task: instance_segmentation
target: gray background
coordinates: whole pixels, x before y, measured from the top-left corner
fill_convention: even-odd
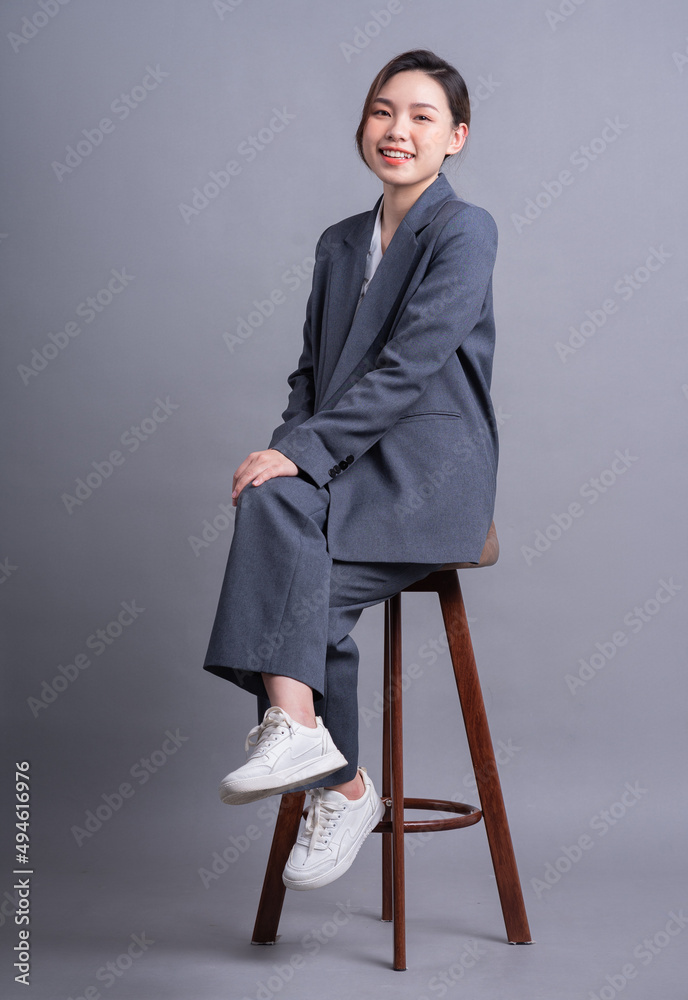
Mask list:
[[[686,932],[666,933],[670,912],[686,907],[685,806],[685,436],[688,396],[685,344],[685,123],[688,68],[686,8],[681,2],[466,2],[407,0],[398,3],[260,2],[71,1],[49,16],[30,0],[2,4],[4,147],[1,271],[4,282],[3,461],[7,483],[0,588],[7,638],[2,894],[2,994],[65,997],[170,998],[315,997],[469,995],[482,998],[686,998]],[[368,85],[389,57],[412,47],[430,47],[461,69],[475,98],[468,155],[446,173],[459,195],[490,210],[501,232],[494,287],[498,337],[492,394],[502,428],[496,519],[502,552],[496,568],[462,576],[494,742],[502,745],[502,779],[535,947],[507,947],[483,827],[408,843],[408,973],[391,973],[391,927],[379,922],[379,843],[372,837],[348,875],[316,893],[288,893],[277,949],[248,946],[272,827],[272,800],[229,809],[217,798],[218,779],[243,759],[243,739],[255,720],[254,699],[201,669],[230,541],[232,473],[249,451],[264,448],[287,400],[286,378],[298,359],[315,242],[326,225],[372,207],[382,188],[354,153],[353,137]],[[448,656],[428,657],[428,642],[444,634],[436,596],[420,594],[404,598],[405,662],[422,668],[406,699],[407,792],[476,801]],[[30,761],[32,780],[32,983],[28,990],[13,983],[12,781],[14,761]],[[379,779],[382,605],[366,610],[354,633],[361,650],[362,763]],[[132,277],[64,347],[49,348],[36,375],[23,370],[78,317],[78,305],[106,287],[114,268]],[[241,171],[187,222],[179,208],[234,158]],[[73,830],[127,780],[134,793],[78,846]],[[64,497],[115,449],[124,461],[69,513]],[[60,180],[55,164],[108,115],[115,127]],[[119,614],[123,601],[145,610],[98,655],[86,642]],[[153,944],[111,983],[97,977],[142,931]],[[278,288],[285,299],[237,345],[228,334]],[[91,663],[49,701],[48,685],[86,652]],[[205,887],[201,874],[223,850],[231,861]],[[148,434],[134,452],[120,440],[132,425]],[[280,132],[263,133],[276,108],[292,116]],[[264,145],[249,163],[241,143],[259,133]],[[136,107],[122,120],[110,108],[128,93]],[[574,502],[581,513],[563,530],[554,521]],[[149,68],[161,70],[155,90],[138,90]],[[564,361],[557,348],[588,320]],[[157,403],[170,399],[165,421],[149,423]],[[180,733],[174,753],[161,752],[167,730]],[[478,957],[462,976],[459,961],[470,945]],[[607,120],[618,123],[612,142],[601,140]],[[137,762],[154,756],[147,782]],[[564,169],[571,183],[551,186]]]

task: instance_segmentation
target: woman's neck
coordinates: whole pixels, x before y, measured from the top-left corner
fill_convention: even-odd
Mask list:
[[[384,184],[381,220],[381,247],[384,254],[397,228],[409,210],[426,188],[435,181],[437,177],[421,182],[415,185],[403,186]]]

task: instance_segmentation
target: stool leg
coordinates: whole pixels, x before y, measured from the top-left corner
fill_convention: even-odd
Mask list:
[[[282,795],[255,923],[252,940],[253,944],[274,944],[277,939],[277,934],[286,888],[282,880],[282,873],[292,847],[295,843],[303,810],[306,792],[298,792],[286,793]]]
[[[390,679],[391,674],[390,665],[391,650],[390,631],[390,615],[389,600],[386,600],[384,611],[384,658],[383,703],[382,770],[382,799],[389,799],[391,795],[391,736],[390,713],[391,692]],[[384,833],[381,838],[382,842],[382,913],[381,918],[384,922],[393,920],[392,864],[392,833]],[[390,809],[387,805],[383,819],[390,820]]]
[[[392,787],[392,827],[394,941],[394,970],[401,971],[406,969],[405,916],[404,822],[403,752],[402,681],[401,616],[401,593],[390,599],[391,681],[390,702],[391,727]]]
[[[505,808],[471,641],[469,628],[457,572],[453,570],[442,574],[443,580],[438,592],[477,785],[509,943],[531,943],[531,937]]]

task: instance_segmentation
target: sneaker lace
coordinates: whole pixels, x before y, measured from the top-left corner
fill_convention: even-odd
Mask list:
[[[274,706],[267,711],[261,723],[250,730],[245,742],[245,749],[247,753],[251,747],[255,748],[254,753],[262,754],[278,735],[282,735],[286,727],[291,729],[291,721],[281,708]]]
[[[310,792],[311,802],[308,812],[305,830],[306,836],[310,838],[307,854],[309,858],[316,847],[328,840],[336,823],[346,808],[346,803],[335,803],[323,798],[325,788],[316,788]]]

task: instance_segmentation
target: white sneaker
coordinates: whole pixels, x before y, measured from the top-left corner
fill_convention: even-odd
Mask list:
[[[284,868],[282,879],[287,888],[299,890],[317,888],[336,880],[350,868],[363,842],[381,819],[385,810],[384,804],[376,792],[364,766],[359,769],[366,790],[359,800],[350,800],[337,791],[317,788],[310,791],[311,799],[305,829],[300,833]]]
[[[283,709],[274,706],[267,709],[261,723],[250,731],[245,743],[246,752],[252,748],[244,765],[225,776],[220,785],[220,798],[227,804],[245,803],[287,791],[330,774],[346,765],[346,759],[337,749],[321,718],[316,717],[316,727],[312,728],[295,722]]]

